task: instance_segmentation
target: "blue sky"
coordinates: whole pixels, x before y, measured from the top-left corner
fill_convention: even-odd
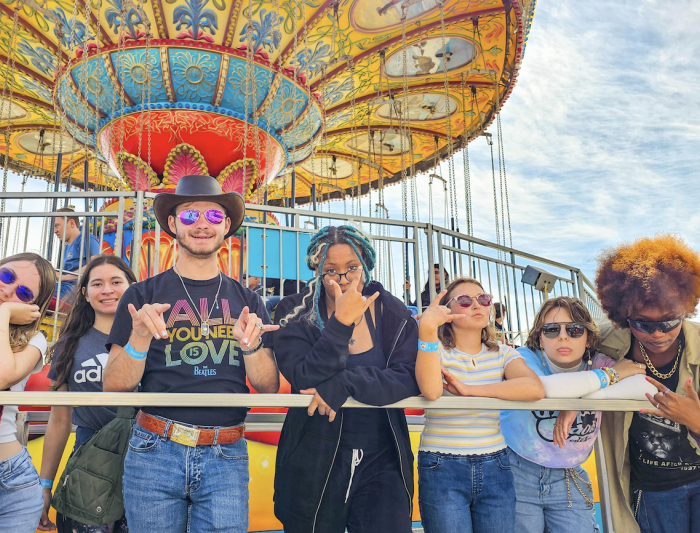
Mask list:
[[[700,25],[700,2],[677,0],[671,5],[662,1],[567,2],[539,1],[518,82],[502,113],[514,247],[579,267],[592,279],[595,268],[595,258],[602,248],[641,236],[664,232],[680,233],[695,249],[700,249],[700,195],[696,184],[700,159],[700,72],[697,66],[700,48],[697,30]],[[495,241],[489,149],[482,137],[469,145],[476,237]],[[386,196],[391,218],[401,218],[401,187],[388,187]],[[461,153],[455,159],[460,218],[464,227],[464,201]],[[421,220],[428,219],[427,175],[419,178]],[[442,218],[442,193],[436,188],[434,203],[438,225]],[[28,188],[45,191],[45,184],[31,180]],[[17,179],[11,181],[9,190],[20,190]],[[342,212],[342,203],[334,202],[331,210]]]

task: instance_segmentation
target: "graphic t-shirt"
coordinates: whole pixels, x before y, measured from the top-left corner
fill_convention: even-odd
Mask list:
[[[539,465],[551,468],[572,468],[580,465],[587,459],[591,452],[600,427],[601,413],[594,411],[580,411],[570,430],[565,447],[560,448],[553,443],[553,432],[559,411],[540,411],[506,410],[501,412],[501,428],[508,446],[520,456]],[[540,350],[534,351],[524,347],[517,350],[522,356],[529,367],[540,377],[549,376],[555,374]],[[598,352],[593,359],[593,368],[612,367],[615,361]],[[585,370],[585,362],[580,369]]]
[[[99,331],[93,327],[84,336],[79,339],[68,378],[68,390],[74,392],[103,392],[103,372],[109,356],[106,346],[108,335]],[[72,423],[77,426],[90,428],[94,431],[98,431],[116,416],[117,407],[99,406],[77,406],[73,408]],[[60,339],[54,351],[50,370],[47,377],[52,380],[58,380],[58,375],[54,366],[63,348],[63,343]]]
[[[660,491],[668,490],[682,486],[700,479],[700,456],[689,442],[687,427],[666,418],[650,414],[634,413],[629,431],[629,453],[631,470],[630,484],[633,490]],[[679,373],[678,369],[668,379],[662,379],[652,374],[647,366],[647,374],[675,392],[679,382]],[[675,363],[675,359],[664,366],[656,368],[659,373],[664,374],[671,372]],[[626,358],[632,359],[631,349]]]
[[[496,452],[507,446],[500,428],[499,411],[483,410],[426,409],[424,430],[421,436],[420,450],[424,451],[463,455],[481,455]],[[504,381],[505,366],[522,356],[514,349],[500,343],[498,351],[492,351],[482,344],[482,349],[476,356],[454,349],[445,349],[440,342],[439,347],[440,359],[443,366],[463,383],[470,385],[492,384]],[[451,394],[445,390],[444,395]]]
[[[234,325],[245,305],[267,325],[270,321],[260,296],[223,275],[218,300],[214,303],[220,280],[219,276],[209,280],[194,280],[183,278],[190,296],[199,309],[194,309],[177,274],[171,268],[163,273],[133,285],[122,296],[107,343],[108,350],[114,344],[125,347],[132,330],[132,319],[127,307],[130,302],[139,310],[146,303],[170,304],[170,308],[163,314],[169,338],[151,341],[141,385],[142,392],[213,393],[248,393],[245,368],[240,346],[233,334]],[[210,407],[202,408],[177,407],[144,407],[143,412],[184,423],[199,426],[235,426],[244,422],[247,408]],[[200,316],[206,317],[210,310],[209,336],[202,336]],[[262,338],[266,346],[272,346],[266,335]]]

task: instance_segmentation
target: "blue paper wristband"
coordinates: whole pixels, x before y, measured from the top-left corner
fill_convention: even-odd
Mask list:
[[[597,375],[600,381],[601,387],[601,389],[604,388],[609,385],[609,377],[606,372],[600,369],[593,369],[592,371]]]
[[[146,357],[148,352],[140,352],[135,349],[131,346],[129,342],[128,341],[126,345],[124,348],[127,354],[131,357],[138,360],[142,360]]]
[[[53,486],[53,481],[54,480],[41,478],[40,481],[43,488],[51,489]]]
[[[427,342],[419,340],[418,343],[418,350],[424,351],[427,352],[434,352],[438,350],[438,342]]]

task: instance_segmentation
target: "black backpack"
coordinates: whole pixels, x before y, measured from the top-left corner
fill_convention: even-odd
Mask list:
[[[135,409],[130,407],[119,407],[116,418],[107,424],[76,450],[68,461],[52,500],[51,505],[61,514],[87,525],[108,525],[124,517],[124,507],[122,489],[122,480],[125,456],[128,449],[128,444],[134,421]]]

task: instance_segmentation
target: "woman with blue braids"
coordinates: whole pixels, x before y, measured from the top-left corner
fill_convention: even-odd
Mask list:
[[[349,396],[368,405],[387,405],[420,393],[414,376],[419,330],[409,310],[371,277],[376,255],[367,236],[352,226],[322,228],[312,239],[307,250],[307,264],[317,274],[303,292],[283,299],[277,308],[275,321],[282,327],[274,335],[274,348],[280,371],[291,384],[294,393],[315,395],[308,408],[290,408],[284,423],[278,448],[275,485],[275,515],[283,524],[286,533],[344,533],[410,533],[412,528],[413,458],[405,415],[402,409],[341,408]]]

